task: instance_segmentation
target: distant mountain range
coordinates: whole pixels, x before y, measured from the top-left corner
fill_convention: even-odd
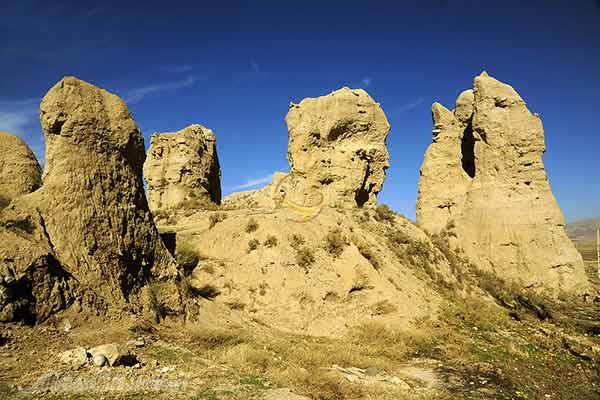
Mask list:
[[[568,235],[574,242],[579,243],[596,242],[596,231],[600,226],[600,217],[596,218],[592,218],[574,221],[566,225],[566,230]]]

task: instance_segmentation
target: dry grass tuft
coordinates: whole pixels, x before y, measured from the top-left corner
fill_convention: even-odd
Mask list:
[[[268,235],[267,238],[263,244],[267,247],[270,248],[276,247],[278,245],[278,241],[276,237],[273,235]]]
[[[301,267],[308,271],[309,267],[315,262],[315,258],[313,250],[311,248],[302,246],[296,249],[295,258],[296,263]]]
[[[251,233],[257,231],[259,226],[257,221],[253,218],[250,218],[245,227],[245,232],[247,233]]]
[[[397,306],[396,306],[392,304],[387,300],[382,300],[372,305],[370,308],[373,315],[386,315],[394,312],[397,311]]]
[[[324,247],[327,252],[334,257],[339,257],[343,252],[345,248],[348,244],[346,237],[342,233],[341,229],[336,227],[328,232],[328,233],[325,237],[325,243]]]
[[[217,210],[221,207],[209,199],[192,197],[183,201],[177,205],[177,209],[182,210],[206,210],[213,211]]]
[[[381,204],[376,207],[374,217],[376,221],[381,222],[389,222],[390,224],[394,224],[396,215],[397,214],[386,205],[385,204]]]
[[[257,249],[260,245],[260,241],[257,239],[250,239],[248,243],[248,253],[249,253]]]
[[[297,249],[300,247],[305,244],[305,238],[300,234],[292,234],[289,240],[290,240],[290,245],[293,249]]]
[[[368,243],[357,237],[354,237],[353,240],[354,244],[356,245],[359,252],[373,267],[374,269],[379,271],[381,267],[381,263],[375,252],[370,249]]]
[[[187,276],[195,268],[196,268],[200,260],[200,257],[197,251],[190,246],[185,244],[177,247],[175,256],[177,262]]]
[[[188,339],[191,344],[205,350],[220,350],[234,346],[244,342],[245,339],[242,333],[231,330],[212,328],[199,325],[195,325],[187,330]]]
[[[209,229],[212,229],[216,224],[221,222],[225,220],[227,218],[227,214],[225,213],[219,212],[217,213],[211,214],[209,217]]]

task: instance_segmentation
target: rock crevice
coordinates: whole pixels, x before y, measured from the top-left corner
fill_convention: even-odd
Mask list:
[[[436,102],[432,107],[434,138],[426,153],[421,169],[417,207],[417,224],[431,233],[440,232],[451,222],[456,226],[456,243],[481,268],[492,270],[504,278],[520,282],[525,286],[539,288],[550,292],[587,290],[588,285],[581,257],[565,233],[563,217],[550,188],[542,159],[545,148],[543,127],[540,118],[528,110],[525,103],[512,87],[483,73],[474,79],[474,88],[461,93],[452,112]]]

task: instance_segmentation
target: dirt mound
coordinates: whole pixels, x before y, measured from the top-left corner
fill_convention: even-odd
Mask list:
[[[433,245],[428,237],[408,220],[390,213],[384,219],[374,210],[348,210],[324,208],[313,218],[307,219],[292,208],[274,209],[246,209],[197,213],[189,217],[181,216],[176,226],[163,227],[177,232],[178,253],[195,252],[200,256],[199,266],[192,271],[187,279],[193,295],[208,298],[231,309],[246,313],[267,325],[296,333],[333,336],[342,334],[350,327],[374,320],[397,327],[404,326],[416,319],[434,316],[441,298],[431,281],[452,286],[456,280],[446,259]]]

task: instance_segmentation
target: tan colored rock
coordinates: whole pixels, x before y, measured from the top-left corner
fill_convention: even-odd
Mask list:
[[[87,351],[93,358],[101,355],[105,357],[111,367],[119,365],[124,359],[130,355],[130,353],[126,346],[121,345],[116,343],[110,343],[108,344],[100,345],[92,348]]]
[[[62,363],[72,366],[76,368],[79,368],[83,366],[87,363],[87,353],[86,349],[82,347],[79,347],[74,349],[65,351],[59,354],[59,358]]]
[[[150,207],[153,211],[161,209],[174,208],[180,206],[183,201],[198,201],[199,205],[209,202],[220,204],[221,198],[221,186],[220,181],[221,173],[218,159],[215,136],[211,130],[200,125],[192,125],[174,133],[157,133],[152,135],[146,161],[144,165],[144,173],[147,183],[147,193]]]
[[[307,197],[314,196],[315,191],[323,195],[326,204],[347,207],[352,207],[375,204],[377,194],[381,191],[385,177],[385,171],[389,166],[389,156],[385,143],[390,127],[382,108],[363,89],[342,88],[326,96],[304,99],[298,104],[292,104],[285,119],[289,133],[288,154],[294,184],[302,188]]]
[[[145,156],[143,138],[124,102],[115,95],[73,77],[66,77],[54,86],[42,100],[40,117],[46,141],[46,160],[42,188],[18,199],[0,213],[0,315],[5,319],[25,319],[33,322],[41,320],[77,301],[85,308],[104,311],[124,303],[153,276],[163,276],[175,273],[176,264],[164,246],[152,219],[143,190],[142,167]]]
[[[13,198],[33,192],[41,186],[41,169],[35,156],[25,142],[17,136],[9,133],[0,131],[0,209],[3,205],[7,205]]]
[[[531,286],[552,292],[586,290],[588,285],[581,257],[565,233],[563,217],[551,190],[542,160],[545,148],[543,127],[539,116],[530,112],[523,100],[512,87],[483,73],[474,79],[474,90],[461,93],[453,113],[437,103],[432,106],[433,124],[433,142],[428,148],[421,170],[417,208],[417,224],[432,233],[441,231],[451,222],[455,222],[457,237],[455,242],[481,268],[492,270],[502,277],[521,282],[525,286]]]

